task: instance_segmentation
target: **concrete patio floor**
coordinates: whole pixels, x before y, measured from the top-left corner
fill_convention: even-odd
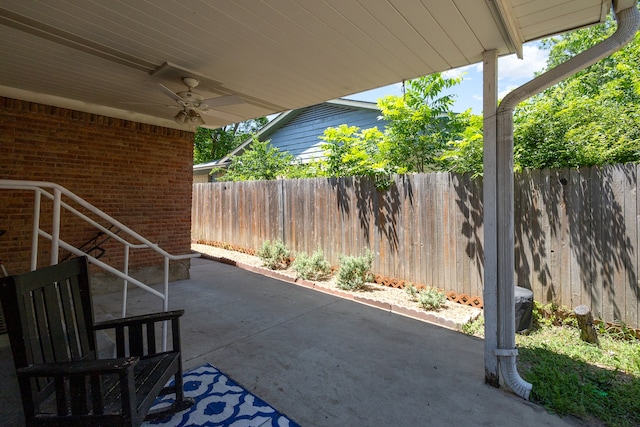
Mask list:
[[[574,421],[549,414],[542,408],[504,391],[484,385],[483,340],[447,329],[257,274],[215,261],[197,259],[192,261],[191,279],[172,283],[170,289],[170,308],[184,308],[186,312],[181,324],[183,344],[183,363],[186,370],[210,363],[304,427],[327,426],[555,426],[579,425]],[[0,392],[1,426],[21,425],[21,410],[6,334],[0,337],[0,376],[3,386]],[[136,289],[130,292],[129,314],[139,314],[157,310],[161,305],[158,299]],[[96,317],[118,316],[120,300],[119,293],[94,296]]]

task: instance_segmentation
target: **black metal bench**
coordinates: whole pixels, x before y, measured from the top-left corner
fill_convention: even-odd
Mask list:
[[[180,347],[179,319],[183,310],[116,319],[94,324],[87,260],[83,257],[20,275],[0,279],[0,293],[25,414],[26,426],[138,426],[145,419],[160,418],[188,408],[193,402],[183,396],[182,369]],[[116,359],[98,359],[96,347],[96,333],[99,329],[115,331]],[[158,411],[149,412],[157,395],[175,393],[175,404]],[[170,351],[161,351],[161,325],[163,321],[170,321]],[[173,376],[174,386],[164,387]]]

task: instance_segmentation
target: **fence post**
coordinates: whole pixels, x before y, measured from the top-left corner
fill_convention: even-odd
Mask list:
[[[279,214],[278,212],[279,217],[280,229],[280,238],[282,242],[286,245],[285,219],[285,199],[286,191],[284,187],[284,180],[279,180],[278,192],[279,210]]]

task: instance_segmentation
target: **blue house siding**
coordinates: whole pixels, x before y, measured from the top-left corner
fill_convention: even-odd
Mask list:
[[[321,104],[284,112],[262,128],[257,135],[258,139],[262,141],[270,140],[272,145],[293,155],[297,160],[305,163],[325,156],[321,146],[323,142],[321,138],[328,127],[337,127],[343,124],[350,126],[356,126],[362,129],[376,127],[383,132],[387,122],[383,120],[378,120],[380,113],[375,103],[339,99],[325,102]],[[250,145],[253,140],[249,139],[220,160],[204,164],[194,165],[194,182],[205,182],[213,179],[230,164],[232,157],[241,155]],[[213,170],[217,171],[211,176]]]
[[[321,139],[326,128],[346,124],[350,126],[356,126],[362,129],[377,127],[383,132],[386,122],[378,119],[380,112],[376,109],[363,109],[325,103],[302,109],[286,123],[271,132],[260,135],[260,140],[270,140],[273,146],[290,153],[300,161],[304,162],[323,157],[324,152],[320,146],[324,143]]]

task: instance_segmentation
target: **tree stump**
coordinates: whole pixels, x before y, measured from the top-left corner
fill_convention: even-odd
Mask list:
[[[593,319],[592,314],[589,308],[585,305],[581,305],[573,309],[580,329],[580,338],[584,341],[592,344],[599,345],[597,334],[595,329],[593,325]]]

